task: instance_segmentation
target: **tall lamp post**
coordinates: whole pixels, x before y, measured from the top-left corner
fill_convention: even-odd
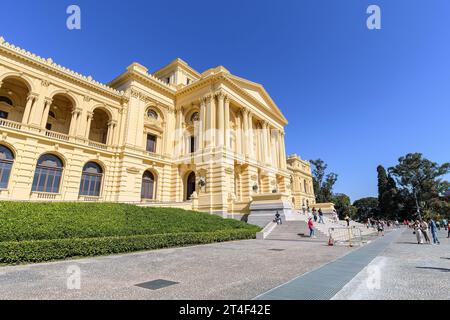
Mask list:
[[[417,211],[416,215],[417,214],[419,218],[419,220],[422,220],[421,210],[417,196],[416,190],[415,186],[413,189],[413,192],[415,200]]]

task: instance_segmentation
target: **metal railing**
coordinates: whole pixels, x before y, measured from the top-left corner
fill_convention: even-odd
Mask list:
[[[334,244],[339,245],[347,245],[351,247],[354,246],[361,246],[363,243],[363,238],[361,229],[354,227],[332,227],[334,228],[329,228],[328,233],[329,237],[333,240]]]

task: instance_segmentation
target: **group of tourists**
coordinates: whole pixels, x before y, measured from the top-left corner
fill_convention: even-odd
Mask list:
[[[392,228],[396,228],[400,227],[400,224],[398,220],[393,221],[391,220],[377,219],[369,218],[367,221],[366,225],[367,229],[372,228],[377,230],[378,235],[384,236],[384,231],[387,229]]]
[[[419,244],[431,244],[431,239],[434,245],[439,245],[440,243],[438,236],[438,232],[440,229],[440,223],[438,223],[433,219],[428,219],[428,222],[422,219],[421,220],[417,220],[413,222],[409,223],[409,227],[413,229],[416,236],[417,242]],[[448,233],[448,239],[450,236],[450,223],[447,221],[445,221],[447,225],[446,226]]]

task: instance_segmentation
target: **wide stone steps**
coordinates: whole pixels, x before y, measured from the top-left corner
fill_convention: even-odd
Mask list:
[[[282,225],[278,225],[270,234],[266,239],[269,240],[302,240],[309,239],[313,240],[309,236],[309,229],[307,223],[304,221],[285,221]],[[314,240],[324,241],[328,241],[328,236],[320,231],[316,229],[316,237]]]

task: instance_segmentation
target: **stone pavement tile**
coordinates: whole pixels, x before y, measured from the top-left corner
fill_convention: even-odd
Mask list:
[[[346,247],[329,247],[322,243],[315,243],[292,241],[271,241],[249,240],[182,248],[168,249],[104,257],[100,257],[32,265],[0,267],[0,299],[188,299],[250,299],[293,278],[320,267],[354,250]],[[82,277],[81,290],[67,290],[67,266],[76,265],[80,267]],[[134,285],[158,279],[179,282],[179,284],[156,291],[139,288]],[[268,251],[274,248],[285,251]]]

